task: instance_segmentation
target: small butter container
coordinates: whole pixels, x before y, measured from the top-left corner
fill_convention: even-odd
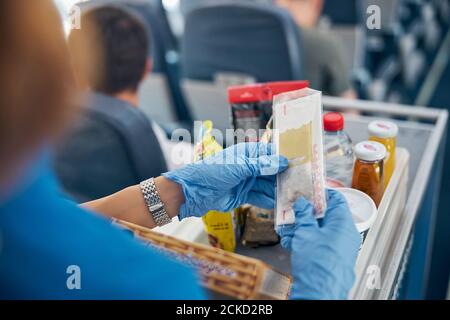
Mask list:
[[[377,215],[377,208],[373,200],[367,195],[359,190],[347,188],[335,188],[335,190],[341,192],[347,201],[355,223],[357,229],[361,236],[362,243],[364,242],[369,231],[376,219]]]

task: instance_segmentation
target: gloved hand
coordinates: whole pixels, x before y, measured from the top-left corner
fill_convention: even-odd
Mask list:
[[[184,193],[185,202],[180,209],[179,218],[182,219],[191,216],[202,216],[211,210],[226,212],[246,203],[269,209],[274,207],[275,175],[287,168],[288,162],[286,158],[274,155],[274,148],[272,144],[254,143],[244,143],[228,148],[213,156],[180,169],[163,174],[164,177],[181,185]]]
[[[300,198],[293,206],[296,216],[296,224],[280,226],[276,229],[281,238],[281,245],[291,251],[291,257],[292,273],[294,280],[291,292],[291,299],[304,299],[308,300],[325,299],[346,299],[355,279],[354,268],[361,242],[361,238],[355,226],[345,198],[338,191],[328,190],[326,214],[322,221],[317,221],[314,215],[314,208],[306,199]]]

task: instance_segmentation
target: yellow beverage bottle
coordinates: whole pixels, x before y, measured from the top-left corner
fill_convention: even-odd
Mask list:
[[[384,183],[386,189],[395,169],[396,163],[396,149],[398,130],[398,126],[394,123],[387,121],[374,121],[370,123],[368,128],[369,132],[369,140],[372,141],[378,142],[384,145],[387,151],[385,160],[384,161]]]

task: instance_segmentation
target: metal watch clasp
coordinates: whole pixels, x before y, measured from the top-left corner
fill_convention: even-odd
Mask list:
[[[157,212],[163,209],[164,207],[165,206],[161,203],[156,203],[158,204],[155,204],[151,206],[149,207],[151,208],[149,208],[151,212]]]

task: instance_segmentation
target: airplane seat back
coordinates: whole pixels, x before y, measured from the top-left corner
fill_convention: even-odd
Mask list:
[[[201,6],[190,11],[186,17],[185,29],[181,47],[182,75],[182,87],[184,92],[194,120],[212,120],[217,128],[223,130],[230,127],[230,119],[226,96],[227,81],[221,81],[227,77],[232,78],[233,84],[240,84],[238,78],[242,77],[242,83],[255,82],[259,82],[291,80],[304,80],[303,69],[301,32],[288,12],[272,5],[254,3],[250,2],[225,1],[210,5]]]
[[[234,1],[229,1],[200,7],[193,10],[186,16],[185,29],[181,49],[182,59],[182,78],[198,80],[212,81],[217,73],[224,72],[244,73],[254,77],[257,81],[296,80],[303,79],[301,36],[299,29],[288,12],[273,6],[251,3],[238,3]]]

